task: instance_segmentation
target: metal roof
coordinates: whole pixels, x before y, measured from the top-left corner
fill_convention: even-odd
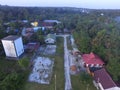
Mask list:
[[[8,40],[13,41],[21,37],[14,35],[10,35],[8,36],[3,38],[2,40]]]
[[[56,35],[54,34],[48,34],[45,39],[51,38],[55,40],[56,40]]]
[[[98,64],[103,65],[104,63],[100,57],[99,57],[95,54],[91,52],[90,54],[84,54],[82,55],[83,59],[86,64]]]
[[[94,79],[97,83],[101,83],[101,84],[105,90],[106,89],[112,88],[117,86],[114,82],[110,76],[106,71],[104,68],[99,70],[98,70],[94,72]]]

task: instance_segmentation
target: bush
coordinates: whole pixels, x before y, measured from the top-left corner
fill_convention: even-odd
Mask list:
[[[25,80],[25,75],[16,73],[15,71],[14,73],[8,74],[0,84],[0,90],[20,90],[20,88],[22,88],[24,83],[23,83]]]

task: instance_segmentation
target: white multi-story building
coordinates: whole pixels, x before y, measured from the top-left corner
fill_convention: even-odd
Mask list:
[[[1,40],[5,51],[6,57],[14,58],[18,58],[24,53],[24,49],[22,39],[22,37],[11,35],[6,37]]]

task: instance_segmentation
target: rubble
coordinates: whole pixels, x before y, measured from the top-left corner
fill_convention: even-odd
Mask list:
[[[53,69],[54,61],[48,58],[44,57],[37,57],[34,61],[33,69],[32,72],[29,77],[29,81],[34,82],[36,82],[42,84],[50,84],[50,82],[52,74]]]

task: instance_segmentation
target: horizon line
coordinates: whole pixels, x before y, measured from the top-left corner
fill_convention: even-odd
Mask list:
[[[120,9],[116,8],[117,9],[109,8],[94,8],[82,7],[78,7],[64,6],[37,6],[39,5],[35,6],[31,6],[25,5],[27,6],[23,5],[16,5],[18,6],[12,5],[4,5],[0,4],[0,6],[4,6],[13,7],[27,7],[25,8],[29,7],[33,8],[31,7],[35,8],[33,7],[44,8],[73,8],[82,9],[86,9],[99,10],[120,10]]]

